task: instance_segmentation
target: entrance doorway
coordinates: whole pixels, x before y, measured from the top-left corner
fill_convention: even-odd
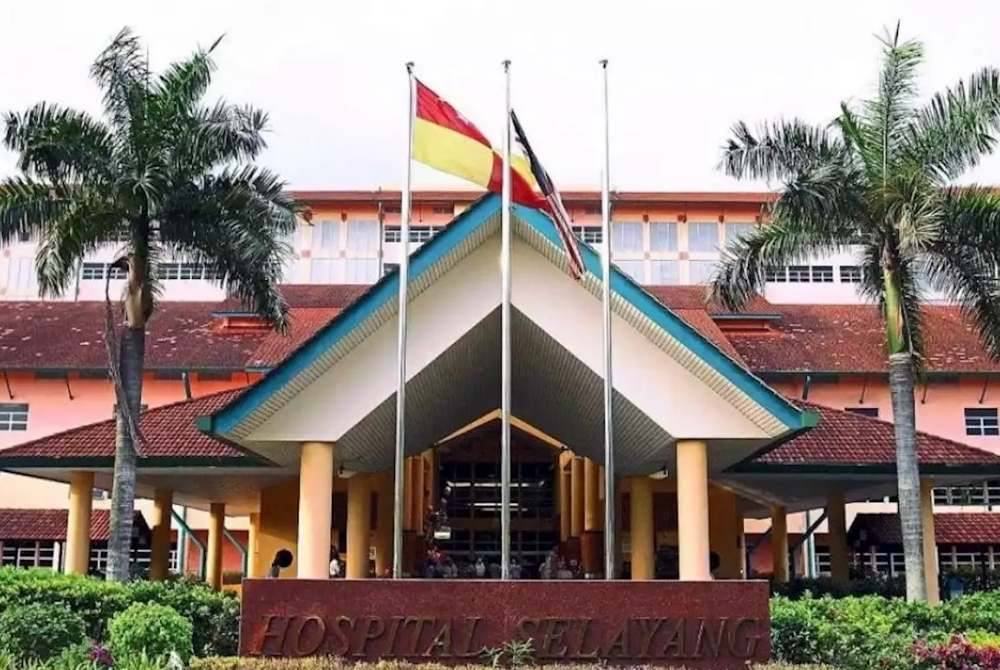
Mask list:
[[[501,506],[499,426],[492,425],[455,439],[438,448],[441,503],[446,519],[435,540],[436,546],[456,563],[459,576],[499,578],[500,571],[501,537],[500,518]],[[559,542],[556,489],[558,450],[550,445],[519,432],[512,432],[511,457],[511,567],[513,578],[537,578],[546,556]]]

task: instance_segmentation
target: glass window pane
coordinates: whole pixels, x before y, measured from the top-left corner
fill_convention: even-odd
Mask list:
[[[738,239],[752,233],[756,225],[752,223],[724,223],[724,229],[725,241],[727,245],[734,240]]]
[[[373,283],[378,277],[378,260],[373,258],[371,259],[347,259],[345,263],[345,275],[344,282],[351,284],[364,284]]]
[[[374,255],[378,249],[378,222],[373,220],[350,220],[347,225],[347,250],[355,254]]]
[[[639,222],[612,222],[612,249],[616,252],[642,252],[642,224]]]
[[[651,263],[651,274],[650,283],[656,285],[675,285],[680,283],[679,270],[679,266],[680,262],[676,260],[653,260]]]
[[[615,262],[616,266],[635,281],[639,283],[644,283],[644,261],[640,260],[620,260]]]
[[[717,265],[717,261],[701,260],[693,260],[689,262],[689,280],[691,284],[707,284],[712,280]]]
[[[338,226],[339,222],[335,220],[321,220],[314,223],[313,240],[313,247],[317,249],[334,250],[338,248],[338,238],[339,230]]]
[[[689,251],[698,252],[709,252],[717,250],[719,245],[718,234],[718,222],[697,222],[688,224],[689,243],[688,246]]]
[[[677,228],[677,224],[672,222],[654,222],[650,224],[650,251],[678,251]]]

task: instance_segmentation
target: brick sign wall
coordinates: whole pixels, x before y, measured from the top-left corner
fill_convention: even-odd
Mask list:
[[[771,649],[767,583],[746,581],[682,582],[521,581],[517,582],[449,580],[249,580],[244,582],[240,655],[292,657],[330,655],[369,660],[388,658],[456,663],[478,658],[484,647],[496,647],[513,640],[531,639],[537,662],[605,660],[622,664],[657,664],[712,668],[744,668],[748,662],[766,661]]]

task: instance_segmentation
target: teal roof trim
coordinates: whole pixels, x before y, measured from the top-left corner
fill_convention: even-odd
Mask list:
[[[315,334],[265,377],[226,407],[220,410],[199,425],[203,432],[227,435],[261,403],[307,368],[321,355],[390,300],[396,300],[399,292],[399,273],[396,271],[384,276],[328,324]],[[429,241],[411,255],[409,268],[410,284],[455,247],[469,234],[487,221],[500,207],[499,196],[487,195],[472,205]]]
[[[199,422],[199,428],[207,433],[224,435],[229,433],[264,401],[306,369],[325,352],[386,303],[397,298],[399,289],[399,273],[393,272],[380,280],[260,381],[224,408]],[[721,351],[621,271],[615,269],[612,274],[612,289],[632,304],[792,430],[800,429],[810,424],[809,413],[801,411]],[[501,198],[488,194],[475,203],[410,257],[410,281],[417,279],[498,211]],[[518,217],[558,247],[562,245],[554,224],[546,215],[534,209],[515,205],[514,209]],[[581,242],[580,246],[586,269],[597,278],[602,278],[599,255],[588,245]]]
[[[809,414],[797,408],[755,376],[728,356],[645,290],[626,274],[613,268],[611,282],[612,289],[694,353],[792,430],[814,425],[815,421]],[[561,248],[562,243],[554,224],[546,215],[534,209],[515,205],[515,210],[519,218],[537,230],[554,244]],[[600,255],[588,244],[580,243],[580,249],[587,270],[599,279],[603,278]]]

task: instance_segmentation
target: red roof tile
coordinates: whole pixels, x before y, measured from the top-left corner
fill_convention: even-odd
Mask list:
[[[767,311],[781,316],[768,333],[727,333],[728,338],[753,370],[769,372],[886,372],[887,358],[884,343],[884,329],[877,308],[870,305],[771,305],[766,306]],[[945,372],[969,372],[1000,371],[1000,362],[992,361],[980,343],[974,327],[964,320],[956,307],[932,304],[924,309],[925,346],[928,370]]]
[[[243,452],[232,446],[201,433],[196,426],[196,417],[213,413],[238,396],[244,389],[232,389],[190,400],[166,405],[148,410],[141,416],[140,429],[145,440],[143,458],[200,459],[249,459]],[[0,454],[0,461],[9,467],[28,467],[16,464],[16,460],[59,459],[114,459],[115,423],[112,419],[53,434],[3,450]]]
[[[0,509],[0,542],[17,540],[22,541],[64,541],[66,537],[68,510],[62,509]],[[107,541],[110,537],[110,509],[93,509],[91,516],[90,540],[95,541]]]
[[[935,513],[935,538],[937,543],[946,544],[1000,544],[1000,514],[988,512]],[[850,540],[866,544],[902,544],[899,516],[892,513],[861,513],[856,516],[849,532]]]
[[[287,336],[269,330],[245,363],[248,368],[268,368],[276,366],[286,357],[293,352],[342,310],[338,308],[321,307],[317,308],[295,308],[291,310],[291,325]]]
[[[816,427],[756,458],[752,465],[759,464],[786,466],[861,465],[895,467],[895,448],[893,423],[811,403],[795,401],[796,405],[819,412],[819,422]],[[918,431],[918,457],[921,465],[974,466],[978,465],[1000,467],[1000,455],[944,438]]]

